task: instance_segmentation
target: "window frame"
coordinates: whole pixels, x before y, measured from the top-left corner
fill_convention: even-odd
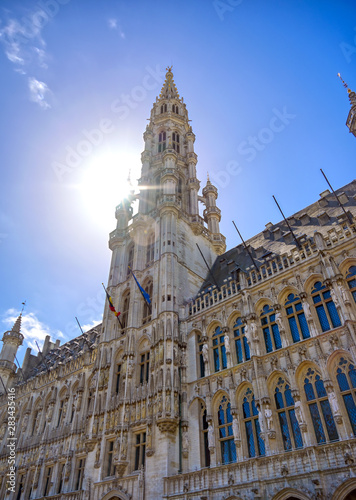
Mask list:
[[[214,372],[216,373],[223,370],[227,368],[227,358],[225,345],[224,340],[224,333],[221,326],[217,326],[214,330],[212,337],[213,352],[214,368]]]
[[[136,471],[140,469],[141,467],[145,467],[145,458],[146,452],[147,438],[146,431],[141,431],[134,434],[135,440],[133,444],[134,454],[134,470]]]
[[[316,281],[311,289],[311,295],[313,302],[314,307],[317,315],[320,327],[323,332],[329,331],[335,328],[342,326],[340,317],[338,313],[336,305],[331,297],[330,288],[325,285],[324,286],[320,280]],[[336,317],[334,316],[336,313]]]
[[[276,311],[275,311],[270,304],[266,304],[262,307],[260,317],[262,330],[265,343],[266,351],[268,353],[273,352],[282,348],[282,342],[280,334],[278,325],[275,320]]]
[[[246,325],[240,316],[235,319],[233,327],[233,331],[235,347],[235,352],[237,363],[240,364],[250,360],[251,358],[251,354],[246,335],[245,334],[245,329]]]
[[[304,311],[302,301],[300,297],[292,292],[288,294],[284,304],[285,311],[288,322],[290,332],[293,342],[296,343],[311,337],[311,335],[306,317]]]

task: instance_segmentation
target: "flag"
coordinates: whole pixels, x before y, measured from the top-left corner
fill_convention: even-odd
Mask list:
[[[122,312],[117,312],[113,304],[112,299],[108,292],[103,283],[102,284],[102,285],[105,291],[109,304],[109,309],[114,313],[118,320],[120,324],[121,328],[123,328],[122,324],[119,317],[121,313]]]
[[[131,268],[130,269],[130,270],[140,291],[144,299],[148,305],[151,305],[151,300],[149,295],[143,288],[138,281],[136,277]]]

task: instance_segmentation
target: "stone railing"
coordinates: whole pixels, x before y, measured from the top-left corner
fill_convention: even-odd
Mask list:
[[[293,453],[286,452],[271,456],[252,458],[245,458],[242,462],[232,463],[181,474],[164,479],[164,498],[184,499],[187,491],[195,499],[197,495],[208,492],[228,491],[230,486],[234,485],[239,487],[240,491],[244,488],[257,488],[263,483],[266,488],[270,484],[274,486],[280,483],[282,489],[286,475],[290,480],[294,476],[309,475],[315,473],[334,473],[338,469],[348,471],[348,457],[353,456],[356,450],[356,439],[329,444],[321,446],[313,446],[293,451]]]
[[[96,499],[100,499],[104,497],[106,493],[112,490],[116,490],[121,491],[133,500],[140,499],[139,488],[139,478],[140,476],[137,472],[137,474],[126,476],[123,478],[112,478],[103,481],[99,483],[94,483],[92,486],[93,493],[91,498]]]
[[[215,286],[211,287],[208,292],[197,295],[199,296],[189,304],[188,303],[189,311],[189,316],[193,315],[218,303],[234,295],[239,291],[240,287],[239,283],[232,280],[220,287],[220,291]]]

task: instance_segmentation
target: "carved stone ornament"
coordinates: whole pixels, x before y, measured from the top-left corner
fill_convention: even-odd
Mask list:
[[[164,417],[157,420],[157,424],[160,431],[160,432],[165,433],[169,433],[174,434],[176,430],[178,425],[178,421],[176,419],[170,418],[164,418]]]

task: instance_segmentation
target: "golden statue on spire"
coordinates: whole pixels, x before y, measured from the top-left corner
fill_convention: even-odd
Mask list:
[[[166,70],[167,72],[171,72],[173,67],[173,65],[169,66],[167,66]]]

